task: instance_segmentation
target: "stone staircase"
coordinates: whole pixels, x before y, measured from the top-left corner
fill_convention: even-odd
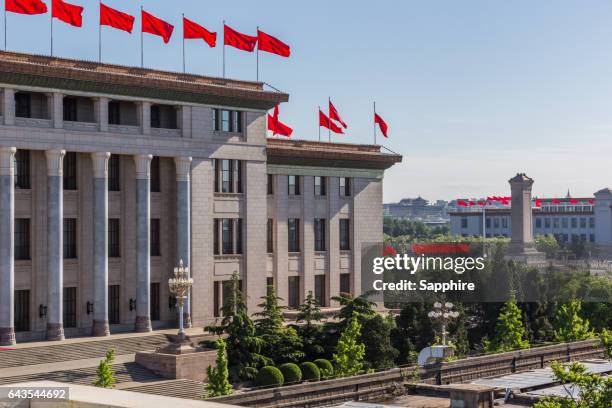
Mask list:
[[[203,399],[205,392],[205,385],[199,382],[183,379],[178,379],[176,380],[167,380],[140,385],[135,385],[127,387],[123,387],[124,390],[135,392],[173,397],[187,399]]]

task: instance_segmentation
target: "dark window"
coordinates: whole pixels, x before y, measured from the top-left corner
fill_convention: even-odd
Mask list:
[[[289,252],[300,252],[300,219],[288,219],[288,246]]]
[[[108,187],[109,191],[120,191],[120,155],[111,155],[108,164]]]
[[[63,160],[63,184],[64,190],[77,190],[77,156],[76,152],[67,152]]]
[[[226,219],[222,219],[222,254],[234,254],[233,247],[233,224],[232,219]]]
[[[220,281],[214,281],[214,294],[213,299],[214,303],[213,307],[214,317],[219,317],[221,313],[221,301],[220,297],[221,293],[220,293],[222,282]]]
[[[461,228],[464,229],[468,228],[468,221],[467,217],[462,217],[461,220]]]
[[[235,220],[236,224],[236,228],[235,226],[236,232],[236,254],[242,254],[243,252],[243,226],[242,219],[237,219]]]
[[[238,111],[232,111],[232,131],[238,133],[242,132],[242,113]]]
[[[15,95],[15,113],[16,117],[29,118],[31,117],[31,94],[18,92]]]
[[[325,306],[326,304],[326,291],[325,293],[326,285],[326,279],[325,275],[315,275],[315,298],[319,305],[321,306]]]
[[[152,105],[150,109],[150,120],[151,118],[150,124],[152,128],[160,128],[160,107],[156,105]]]
[[[314,219],[315,241],[315,251],[326,251],[326,223],[325,219]]]
[[[77,287],[64,287],[63,290],[63,322],[65,328],[73,328],[77,326],[77,322],[76,303],[77,305],[76,293]]]
[[[160,283],[150,283],[150,318],[152,321],[156,321],[160,320]]]
[[[16,290],[14,293],[14,326],[16,332],[22,332],[30,330],[30,290]]]
[[[273,289],[274,289],[274,278],[272,277],[267,277],[266,280],[267,295],[269,295],[271,294]]]
[[[300,300],[299,292],[300,290],[300,278],[296,276],[292,276],[288,278],[288,306],[293,309],[298,308]]]
[[[77,121],[77,99],[70,97],[63,97],[63,121]]]
[[[31,189],[30,172],[30,150],[17,150],[15,157],[15,164],[14,168],[15,178],[15,187],[18,189]]]
[[[325,196],[326,194],[326,179],[325,177],[315,176],[314,181],[314,192],[316,196]]]
[[[222,306],[221,306],[221,302],[217,301],[221,308],[222,307],[227,305],[231,298],[233,290],[233,280],[226,280],[228,281],[214,282],[222,287],[215,292],[217,293],[221,292],[222,300]],[[242,281],[238,280],[237,284],[238,286],[237,290],[242,291]],[[218,315],[220,315],[221,310],[219,309]]]
[[[73,259],[77,258],[77,220],[74,218],[64,218],[63,223],[63,255],[64,259]]]
[[[120,113],[121,111],[120,107],[120,103],[116,101],[110,101],[108,105],[108,120],[109,124],[114,125],[120,125],[121,123],[121,117]]]
[[[219,231],[220,226],[220,224],[219,226],[221,220],[219,219],[214,219],[213,233],[214,243],[214,254],[217,255],[220,253]]]
[[[160,219],[151,219],[151,223],[150,228],[151,237],[150,246],[151,256],[161,256],[160,243],[160,232],[161,234],[160,225]]]
[[[30,254],[30,219],[24,219],[15,219],[14,224],[14,256],[15,260],[29,260],[31,255]]]
[[[113,218],[109,219],[108,226],[108,257],[115,258],[121,256],[120,245],[120,219]]]
[[[340,274],[340,292],[343,293],[347,294],[351,294],[350,283],[350,273],[344,273]]]
[[[340,222],[340,250],[350,250],[350,220],[348,219],[341,219]]]
[[[288,177],[288,194],[291,195],[300,195],[300,176],[290,175]]]
[[[238,111],[234,111],[218,109],[213,109],[213,130],[218,131],[240,133],[242,132],[242,112]]]
[[[340,196],[344,196],[346,197],[351,196],[351,179],[346,177],[340,177],[339,180],[339,184]]]
[[[236,191],[237,193],[241,193],[243,192],[242,183],[242,169],[243,165],[241,160],[234,160],[235,166],[235,172],[236,174],[235,178],[236,182]]]
[[[151,192],[161,192],[160,185],[160,157],[154,156],[151,162],[150,175],[151,179],[150,180]]]
[[[273,195],[274,193],[274,184],[273,186],[274,181],[274,177],[272,174],[268,174],[267,177],[267,194],[269,195]]]
[[[120,285],[110,285],[108,289],[108,316],[110,324],[120,324]]]
[[[272,219],[268,219],[267,222],[267,253],[273,253],[274,249],[273,238],[274,224],[274,220]]]

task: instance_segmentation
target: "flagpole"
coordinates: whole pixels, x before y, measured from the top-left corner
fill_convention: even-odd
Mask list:
[[[50,16],[50,28],[51,32],[50,39],[50,53],[52,58],[53,56],[53,14],[51,11]]]
[[[183,18],[182,23],[183,21],[183,37],[182,44],[183,62],[183,73],[187,72],[186,71],[185,56],[185,19],[184,21],[185,16],[183,12],[182,16]]]
[[[223,77],[224,79],[226,74],[225,72],[226,68],[225,67],[226,62],[225,59],[225,27],[226,23],[224,19],[223,22],[223,61]]]
[[[99,62],[101,62],[102,45],[101,44],[102,40],[101,27],[101,18],[99,21]],[[101,0],[99,0],[99,13],[101,13]]]
[[[376,105],[374,100],[373,104],[374,116],[374,124],[373,128],[374,134],[374,145],[376,145],[377,132],[376,131]]]
[[[332,124],[331,113],[329,109],[331,103],[331,99],[332,98],[328,97],[328,119],[329,123],[328,130],[328,142],[331,142],[331,126]]]
[[[143,36],[143,24],[142,20],[143,10],[143,6],[141,6],[141,48],[141,68],[144,68],[144,55]]]
[[[257,41],[256,46],[256,81],[259,82],[259,41]],[[257,26],[257,34],[259,38],[259,26]]]
[[[5,5],[4,12],[4,49],[6,52],[7,48],[7,14],[6,7]]]

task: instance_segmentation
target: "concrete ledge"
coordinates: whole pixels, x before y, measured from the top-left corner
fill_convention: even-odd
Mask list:
[[[162,377],[172,379],[185,379],[203,382],[207,381],[207,376],[206,372],[208,366],[215,366],[217,350],[206,349],[183,354],[169,354],[158,352],[137,352],[135,358],[135,362]]]

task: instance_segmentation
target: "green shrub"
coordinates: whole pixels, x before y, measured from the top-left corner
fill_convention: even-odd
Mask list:
[[[302,378],[302,373],[300,369],[296,364],[292,363],[287,363],[280,366],[279,368],[283,375],[286,384],[290,384],[299,383]]]
[[[302,373],[302,379],[305,381],[320,381],[321,374],[318,366],[311,362],[305,362],[299,365]]]
[[[273,366],[265,366],[260,370],[255,378],[255,386],[282,386],[284,382],[284,377],[282,372],[277,368]]]
[[[314,362],[315,365],[317,365],[320,371],[321,378],[328,378],[332,376],[333,376],[334,370],[333,371],[333,366],[329,360],[325,359],[316,359]]]

